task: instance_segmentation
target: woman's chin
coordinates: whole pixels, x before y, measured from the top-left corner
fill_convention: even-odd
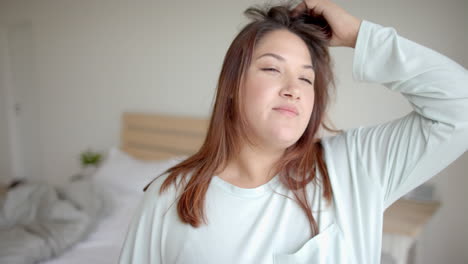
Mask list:
[[[295,143],[296,143],[298,139],[297,135],[278,135],[270,139],[270,141],[271,143],[279,148],[285,149],[285,148],[289,147]]]

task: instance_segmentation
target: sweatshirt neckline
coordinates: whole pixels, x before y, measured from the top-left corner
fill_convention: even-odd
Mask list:
[[[267,192],[272,191],[280,183],[278,174],[276,175],[266,183],[256,187],[252,188],[243,188],[230,183],[216,175],[212,177],[212,183],[219,187],[225,191],[233,195],[241,197],[249,198],[261,196]]]

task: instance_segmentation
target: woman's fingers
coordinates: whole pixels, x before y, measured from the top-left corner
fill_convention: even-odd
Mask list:
[[[305,2],[303,1],[297,5],[292,11],[291,13],[293,17],[294,17],[302,13],[307,10],[307,6]]]
[[[292,15],[293,17],[298,15],[306,11],[310,10],[309,12],[314,15],[323,15],[324,9],[324,7],[327,1],[325,0],[304,0],[295,7],[292,11]]]
[[[331,28],[331,36],[329,46],[346,46],[354,48],[359,30],[360,24],[362,20],[349,14],[347,11],[329,0],[304,0],[298,4],[295,8],[292,9],[291,14],[293,17],[305,12],[308,12],[312,16],[322,16],[327,22]]]

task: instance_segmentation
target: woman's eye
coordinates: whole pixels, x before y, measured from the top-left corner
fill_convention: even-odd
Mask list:
[[[306,82],[310,84],[312,84],[312,83],[309,79],[305,78],[300,78],[300,79],[305,81]]]
[[[279,72],[277,69],[273,68],[262,68],[263,71],[272,71]]]

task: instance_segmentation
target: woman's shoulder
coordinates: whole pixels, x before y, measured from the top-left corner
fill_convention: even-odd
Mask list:
[[[347,181],[343,178],[350,178],[350,169],[357,169],[362,168],[362,161],[360,155],[358,139],[361,127],[354,128],[348,129],[341,133],[335,135],[323,137],[320,139],[323,147],[324,157],[325,162],[329,171],[328,171],[331,178],[339,177],[341,179],[336,182],[344,183]]]
[[[182,175],[177,175],[174,180],[170,181],[168,179],[170,175],[169,171],[159,175],[149,182],[144,189],[145,193],[145,203],[156,203],[160,206],[171,204],[175,201],[180,194],[183,189],[183,185],[180,183],[184,182],[182,179]],[[186,175],[189,177],[191,175]]]
[[[320,140],[324,149],[327,151],[332,152],[343,152],[343,150],[347,149],[349,146],[353,144],[353,138],[355,138],[361,127],[354,127],[356,128],[345,129],[340,133],[333,135],[329,135],[321,137]]]

